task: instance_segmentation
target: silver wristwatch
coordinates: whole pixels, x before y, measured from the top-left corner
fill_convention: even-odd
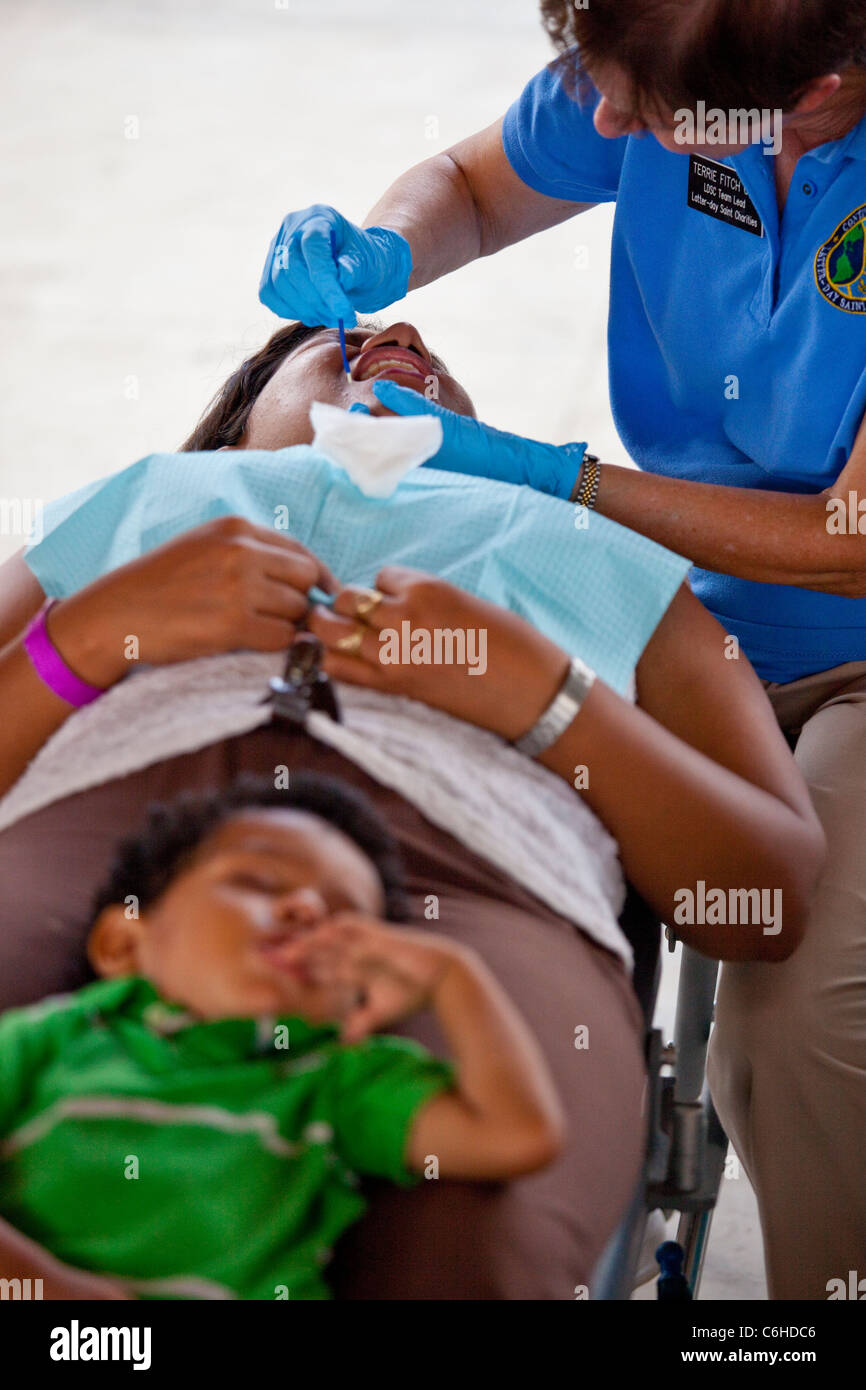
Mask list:
[[[596,679],[596,673],[579,658],[575,657],[572,661],[565,679],[554,699],[531,729],[513,744],[516,749],[529,757],[535,757],[554,744],[574,720]]]

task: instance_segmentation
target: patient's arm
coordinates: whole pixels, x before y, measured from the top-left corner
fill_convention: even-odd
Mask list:
[[[778,935],[764,935],[762,926],[676,925],[677,934],[690,944],[722,959],[781,959],[792,953],[802,936],[810,899],[824,856],[824,838],[805,786],[758,679],[746,658],[726,660],[724,630],[684,585],[649,644],[637,672],[638,708],[631,707],[598,682],[573,725],[541,760],[567,779],[580,763],[589,767],[587,799],[618,839],[626,875],[666,921],[674,923],[677,890],[694,890],[701,879],[708,889],[779,889],[784,923]]]
[[[0,567],[0,741],[0,796],[15,781],[42,745],[64,721],[72,708],[48,689],[35,673],[19,641],[23,630],[44,601],[43,591],[19,553]]]
[[[189,531],[109,573],[57,605],[48,618],[48,634],[68,666],[84,681],[106,689],[130,671],[130,637],[137,639],[137,660],[150,664],[163,664],[240,649],[278,651],[289,645],[296,621],[308,611],[306,591],[313,583],[329,589],[334,582],[327,569],[306,548],[277,531],[234,517],[222,517]],[[0,795],[12,785],[44,743],[71,713],[73,708],[41,682],[22,646],[22,630],[43,601],[44,593],[19,554],[0,569],[0,757]]]
[[[802,936],[810,897],[824,856],[823,836],[806,789],[758,680],[745,658],[725,660],[725,632],[684,586],[657,629],[639,665],[637,707],[597,680],[574,723],[540,759],[582,794],[618,841],[626,875],[664,920],[674,923],[678,892],[704,882],[708,889],[780,889],[785,923],[777,935],[764,934],[762,926],[677,926],[678,934],[695,946],[723,959],[778,959],[790,954]],[[366,620],[380,631],[408,619],[412,627],[475,628],[486,633],[486,672],[476,675],[455,666],[382,664],[378,631],[371,630],[356,656],[332,650],[325,664],[334,677],[410,696],[513,740],[527,731],[549,704],[567,669],[567,655],[521,619],[436,579],[391,566],[376,581],[387,596]],[[347,589],[338,598],[335,612],[316,611],[310,625],[330,647],[357,627],[353,619],[358,592]]]

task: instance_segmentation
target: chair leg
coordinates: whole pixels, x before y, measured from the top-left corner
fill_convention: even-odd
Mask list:
[[[697,1299],[703,1270],[713,1213],[713,1208],[704,1211],[682,1213],[677,1228],[677,1241],[684,1251],[683,1274],[687,1281],[693,1299]]]
[[[683,1273],[694,1299],[698,1295],[713,1213],[723,1176],[728,1144],[705,1081],[707,1051],[713,1016],[718,964],[684,947],[678,991],[673,1055],[670,1059],[675,1070],[667,1092],[669,1104],[665,1122],[670,1131],[671,1143],[666,1173],[660,1182],[649,1184],[648,1204],[681,1212],[676,1241],[684,1251]]]
[[[667,1164],[668,1140],[661,1127],[661,1035],[657,1029],[649,1029],[645,1042],[645,1051],[647,1070],[647,1093],[645,1151],[644,1161],[629,1206],[596,1265],[590,1284],[591,1300],[628,1301],[633,1291],[635,1274],[642,1245],[648,1216],[647,1191],[650,1182],[664,1175]]]
[[[643,1173],[634,1192],[629,1208],[602,1255],[595,1269],[590,1287],[590,1299],[594,1301],[628,1301],[633,1293],[635,1272],[642,1244],[648,1216],[645,1197],[645,1181]]]
[[[673,1050],[662,1049],[659,1031],[650,1029],[647,1037],[648,1099],[646,1156],[643,1169],[627,1212],[601,1258],[592,1278],[590,1293],[592,1299],[629,1300],[649,1211],[659,1208],[681,1212],[677,1240],[684,1252],[683,1274],[694,1299],[698,1294],[714,1208],[723,1176],[728,1143],[705,1083],[707,1051],[713,1016],[719,965],[684,946],[679,980]],[[661,1076],[664,1066],[673,1066],[674,1076]]]

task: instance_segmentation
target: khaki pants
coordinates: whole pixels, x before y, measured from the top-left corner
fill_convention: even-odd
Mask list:
[[[712,1093],[722,1121],[756,1190],[761,1219],[771,1299],[827,1299],[830,1279],[866,1278],[866,662],[852,663],[784,685],[769,684],[766,690],[808,785],[828,840],[828,861],[816,893],[806,937],[793,956],[782,964],[744,963],[723,966],[708,1069]]]

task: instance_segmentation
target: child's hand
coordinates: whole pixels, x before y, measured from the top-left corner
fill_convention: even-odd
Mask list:
[[[411,1170],[422,1171],[429,1155],[437,1154],[442,1175],[471,1180],[490,1178],[500,1180],[536,1171],[559,1154],[563,1128],[561,1107],[538,1044],[503,991],[475,953],[427,931],[398,927],[355,913],[340,913],[297,940],[292,955],[310,977],[340,996],[341,1040],[351,1044],[427,1006],[432,1007],[456,1062],[455,1085],[419,1106],[407,1135],[405,1158]]]
[[[134,1298],[115,1277],[74,1267],[62,1261],[33,1239],[25,1235],[0,1217],[0,1279],[36,1279],[42,1284],[38,1297],[46,1300],[69,1301],[101,1301],[130,1300]]]
[[[55,1261],[43,1278],[42,1297],[46,1300],[81,1301],[112,1301],[132,1299],[133,1295],[127,1293],[120,1284],[110,1278],[69,1266]]]
[[[424,931],[393,927],[376,919],[347,911],[335,916],[300,938],[292,953],[316,983],[333,987],[334,993],[345,1001],[340,1016],[342,1042],[355,1044],[373,1032],[425,1008],[432,993],[460,952],[459,948]]]

